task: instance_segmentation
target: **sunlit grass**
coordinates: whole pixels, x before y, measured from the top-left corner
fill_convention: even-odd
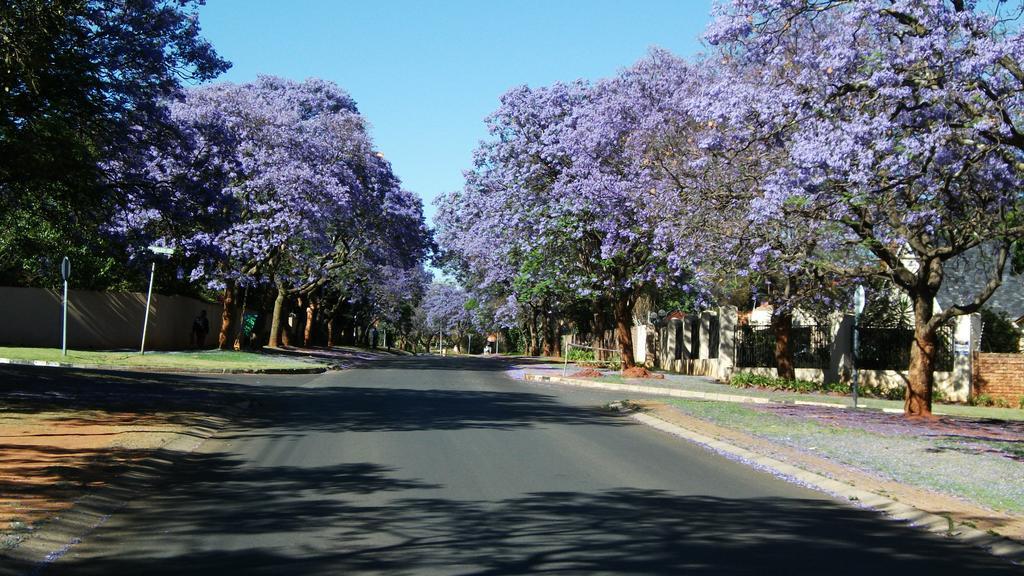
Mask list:
[[[254,370],[326,367],[321,363],[304,361],[250,352],[212,350],[180,352],[152,351],[141,354],[137,351],[90,351],[68,350],[67,355],[63,355],[61,349],[43,348],[24,348],[0,347],[0,357],[15,360],[42,361],[94,365],[145,368],[164,368],[202,370]]]

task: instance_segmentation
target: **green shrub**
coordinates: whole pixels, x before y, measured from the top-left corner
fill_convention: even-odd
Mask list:
[[[567,355],[570,362],[596,362],[595,350],[576,348],[570,348]],[[602,366],[606,366],[613,370],[621,370],[621,358],[617,353],[610,359],[602,361]]]
[[[847,394],[851,392],[851,385],[840,382],[829,382],[824,385],[824,391],[831,393]]]
[[[763,388],[776,391],[789,391],[803,393],[841,391],[835,388],[843,385],[836,383],[820,384],[805,380],[789,380],[763,375],[742,372],[733,375],[730,381],[730,385],[742,388]]]
[[[905,398],[905,387],[901,386],[889,387],[888,388],[875,385],[862,385],[858,386],[860,396],[892,400],[901,400]]]
[[[737,387],[746,388],[754,387],[769,388],[774,388],[776,384],[780,379],[764,375],[741,372],[731,376],[730,384]]]
[[[592,350],[576,348],[570,348],[568,352],[568,359],[570,362],[583,361],[593,361],[595,358],[594,351]]]
[[[976,395],[973,395],[968,398],[967,404],[971,406],[978,406],[985,407],[992,406],[994,402],[993,401],[992,397],[986,394],[980,394]]]

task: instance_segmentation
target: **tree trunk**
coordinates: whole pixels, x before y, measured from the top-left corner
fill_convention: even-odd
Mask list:
[[[304,299],[300,296],[295,303],[290,302],[286,295],[285,307],[288,312],[285,317],[288,321],[285,322],[282,333],[282,344],[287,347],[292,346],[297,346],[300,340],[299,335],[302,331],[302,327],[304,324],[304,318],[291,310],[297,310],[301,311],[305,309]]]
[[[776,362],[778,377],[787,380],[796,380],[791,341],[793,318],[791,311],[785,310],[773,314],[771,318],[771,325],[775,340],[774,355]]]
[[[544,313],[543,320],[543,356],[560,358],[561,354],[557,322],[551,313]]]
[[[603,307],[600,299],[596,298],[591,302],[591,311],[592,315],[591,326],[591,345],[594,349],[594,355],[596,360],[607,360],[606,354],[602,348],[605,348],[604,343],[604,335],[605,329]]]
[[[527,329],[529,340],[526,353],[531,356],[537,356],[539,351],[537,345],[537,313],[535,309],[531,309],[531,317],[529,322],[527,325]]]
[[[933,316],[934,294],[916,294],[912,296],[914,307],[915,323],[914,340],[911,350],[904,410],[907,417],[928,417],[932,415],[932,395],[937,347],[937,335],[934,329],[929,329],[929,322]]]
[[[631,331],[632,317],[628,298],[621,297],[615,301],[614,306],[615,326],[617,333],[617,341],[622,360],[623,369],[635,367],[635,360],[633,352],[633,344]]]
[[[278,285],[278,289],[273,309],[271,327],[268,346],[274,348],[279,347],[281,343],[281,338],[283,330],[282,322],[284,311],[284,304],[286,295],[286,291],[282,285]]]
[[[327,347],[335,347],[335,318],[333,314],[328,320],[327,325]]]
[[[310,296],[308,305],[306,309],[306,321],[303,339],[303,344],[305,347],[309,347],[313,345],[314,328],[315,318],[318,306],[318,301],[314,298]]]
[[[236,286],[234,280],[229,280],[226,284],[223,295],[223,304],[220,330],[218,340],[218,346],[220,350],[231,350],[234,340],[231,335],[234,331],[235,304],[234,303]]]

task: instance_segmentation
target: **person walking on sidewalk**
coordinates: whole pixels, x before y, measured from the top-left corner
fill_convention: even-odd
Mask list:
[[[201,349],[204,347],[206,337],[209,332],[209,323],[206,310],[201,310],[199,314],[193,322],[192,329],[194,343],[197,349]]]

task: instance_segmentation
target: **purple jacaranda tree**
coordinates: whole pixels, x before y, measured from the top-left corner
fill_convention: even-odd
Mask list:
[[[287,283],[304,281],[304,268],[322,263],[324,256],[332,251],[331,225],[350,213],[352,172],[343,162],[328,160],[362,127],[353,100],[337,88],[319,80],[300,84],[265,76],[251,84],[222,84],[191,90],[183,101],[170,104],[172,117],[189,140],[177,155],[154,150],[149,179],[168,191],[154,203],[151,195],[140,195],[119,224],[127,231],[144,230],[174,244],[199,261],[191,273],[193,280],[203,279],[224,286],[225,304],[220,346],[229,347],[235,285],[269,282],[280,289]],[[183,215],[190,212],[213,215],[213,221],[190,221]],[[281,302],[275,308],[271,340],[276,345]]]
[[[191,274],[194,280],[204,280],[224,288],[221,347],[229,347],[236,286],[271,285],[276,293],[269,344],[279,344],[286,304],[293,297],[309,299],[333,278],[332,273],[354,262],[394,262],[406,267],[422,258],[429,241],[418,198],[401,189],[388,164],[375,150],[353,100],[335,84],[314,79],[299,83],[272,77],[262,77],[251,84],[222,84],[191,90],[183,101],[169,104],[170,113],[181,133],[177,149],[152,149],[146,183],[150,188],[164,191],[163,195],[137,194],[117,224],[122,234],[146,236],[177,247],[196,262]]]
[[[435,282],[428,287],[421,303],[425,316],[426,326],[434,332],[439,334],[441,339],[452,343],[457,350],[461,350],[461,345],[465,340],[467,334],[474,330],[476,326],[471,296],[463,289],[449,283]]]
[[[689,280],[686,290],[698,292],[697,301],[720,301],[741,281],[762,292],[757,298],[773,305],[772,326],[775,337],[775,358],[780,378],[795,379],[791,332],[794,308],[835,297],[837,280],[806,264],[806,253],[814,248],[792,223],[784,218],[767,218],[757,209],[764,177],[788,161],[784,149],[770,142],[741,140],[746,134],[733,135],[734,128],[708,115],[715,105],[715,86],[747,81],[741,73],[703,59],[691,63],[662,50],[654,50],[649,56],[621,74],[622,80],[636,86],[635,108],[647,108],[631,137],[631,145],[643,149],[636,154],[651,168],[654,198],[647,205],[650,220],[658,229],[656,241],[667,255],[667,267]]]
[[[440,244],[454,253],[463,265],[474,271],[484,287],[500,284],[522,305],[534,305],[548,318],[573,300],[583,299],[613,308],[619,347],[626,367],[634,365],[631,331],[633,305],[647,284],[655,282],[666,272],[664,253],[657,250],[646,206],[652,196],[650,172],[636,148],[628,145],[629,135],[638,125],[640,111],[636,108],[637,86],[621,78],[594,84],[579,82],[534,89],[519,87],[503,95],[500,108],[487,119],[492,139],[482,144],[476,154],[476,165],[463,190],[442,199],[438,222]],[[554,320],[545,323],[545,354],[558,353],[558,332]]]
[[[544,134],[554,132],[587,96],[587,87],[583,82],[537,90],[522,87],[511,90],[502,97],[500,108],[487,119],[492,138],[474,152],[475,169],[467,173],[464,189],[439,198],[436,222],[439,241],[446,256],[447,264],[470,290],[489,299],[514,295],[521,306],[523,324],[530,336],[529,353],[557,354],[558,350],[554,327],[554,312],[567,301],[577,297],[570,271],[560,260],[571,253],[568,234],[561,232],[544,236],[537,233],[537,223],[547,218],[553,183],[571,159],[553,150],[545,150]]]
[[[786,162],[764,176],[755,210],[767,221],[785,218],[808,242],[807,266],[846,277],[887,278],[903,290],[913,303],[915,328],[905,405],[907,416],[930,416],[938,329],[953,317],[977,311],[999,286],[1009,251],[1024,235],[1021,171],[1024,147],[1021,119],[1024,42],[1019,31],[1020,3],[978,3],[962,0],[737,0],[719,6],[707,36],[723,65],[743,70],[749,81],[718,85],[710,117],[741,134],[732,144],[767,141],[786,150]],[[990,280],[980,291],[939,312],[934,303],[949,261],[971,250],[986,261]]]
[[[392,339],[397,343],[400,338],[408,345],[412,328],[412,316],[417,304],[421,302],[431,282],[431,276],[421,265],[413,268],[404,269],[392,266],[375,267],[376,277],[371,283],[370,294],[374,319],[384,328],[392,330]]]
[[[421,198],[402,188],[388,163],[377,153],[364,156],[353,164],[358,186],[352,189],[351,214],[331,225],[333,251],[324,253],[304,269],[304,280],[284,289],[278,287],[278,299],[297,298],[300,308],[305,308],[306,321],[303,342],[308,346],[312,340],[312,331],[318,311],[323,310],[329,324],[334,320],[337,312],[346,306],[358,313],[358,322],[365,324],[388,322],[393,316],[392,297],[405,292],[405,304],[414,303],[423,289],[410,284],[411,279],[419,280],[422,264],[432,249],[432,236],[424,221]]]

